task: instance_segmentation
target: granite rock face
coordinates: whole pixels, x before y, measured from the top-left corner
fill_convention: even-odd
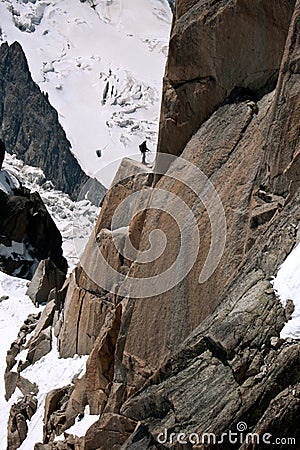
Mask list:
[[[27,294],[36,305],[40,304],[47,303],[50,293],[52,289],[61,289],[64,283],[66,276],[66,274],[57,268],[53,261],[49,258],[40,262],[36,270],[32,280],[28,287]]]
[[[163,90],[162,108],[161,112],[158,151],[177,155],[181,154],[190,137],[220,104],[232,93],[236,91],[245,90],[253,93],[254,97],[275,86],[292,12],[295,2],[284,0],[275,3],[256,0],[251,2],[251,7],[244,0],[216,1],[176,1]]]
[[[276,95],[268,119],[268,130],[267,141],[268,145],[265,146],[264,161],[260,175],[262,177],[264,189],[279,195],[287,195],[288,189],[292,198],[299,186],[300,177],[299,170],[299,125],[300,115],[299,92],[299,85],[300,67],[299,63],[300,51],[299,44],[300,40],[299,35],[299,15],[295,13],[292,18],[288,37],[286,43],[285,49],[281,63],[281,68],[276,90]]]
[[[106,194],[97,223],[83,254],[79,265],[70,276],[63,314],[63,322],[59,337],[59,347],[61,356],[66,357],[72,356],[76,353],[81,354],[89,354],[102,327],[108,314],[115,309],[120,299],[115,295],[103,289],[107,282],[110,286],[114,286],[114,280],[108,277],[108,273],[103,270],[99,270],[98,259],[100,254],[99,249],[109,258],[110,264],[115,270],[126,275],[129,270],[129,262],[122,258],[112,242],[112,234],[118,232],[121,238],[130,231],[126,228],[118,228],[122,225],[115,222],[115,228],[111,230],[111,223],[114,212],[117,206],[133,193],[142,189],[147,190],[147,174],[143,165],[124,158],[115,177],[113,188]],[[128,217],[122,216],[122,220],[129,222],[133,212],[126,210]]]
[[[58,120],[58,114],[49,102],[48,98],[32,80],[25,55],[19,43],[15,42],[11,45],[4,43],[0,48],[0,133],[9,153],[15,154],[27,164],[41,168],[47,179],[51,180],[55,187],[69,194],[73,199],[77,198],[83,188],[87,189],[85,185],[87,182],[91,193],[90,200],[98,205],[107,190],[96,180],[90,179],[82,170],[76,159],[70,151],[70,144]]]
[[[68,357],[78,353],[89,355],[85,377],[73,386],[67,402],[47,416],[48,427],[55,422],[58,415],[68,425],[86,405],[100,416],[83,437],[68,437],[61,448],[95,449],[223,449],[228,447],[228,431],[236,432],[241,427],[260,436],[267,432],[274,437],[300,439],[299,419],[300,345],[298,341],[279,339],[280,331],[291,316],[292,302],[283,308],[270,282],[281,264],[297,243],[297,226],[300,220],[299,203],[299,121],[300,87],[298,70],[300,21],[300,2],[228,1],[176,0],[161,117],[159,151],[180,156],[211,180],[224,208],[226,220],[226,242],[217,268],[209,278],[199,284],[199,278],[208,256],[213,238],[211,223],[217,226],[220,237],[224,230],[217,205],[213,200],[203,203],[191,188],[183,185],[182,179],[187,180],[189,186],[201,186],[190,167],[177,158],[156,182],[131,160],[124,161],[113,187],[106,195],[97,225],[80,263],[69,282],[59,335],[60,356]],[[181,231],[165,208],[154,208],[157,189],[166,191],[183,200],[196,218],[200,239],[197,256],[185,278],[174,287],[153,297],[137,298],[123,288],[129,279],[147,279],[161,273],[176,260],[181,245]],[[141,262],[140,255],[149,250],[151,232],[158,229],[165,233],[167,242],[163,253],[150,263]],[[138,201],[129,204],[123,221],[113,222],[114,212],[123,201],[137,191],[142,191],[145,204],[141,213]],[[187,250],[176,269],[180,272],[190,265],[195,242],[188,238],[184,243]],[[110,278],[108,269],[101,270],[99,251],[124,278]],[[62,430],[61,426],[36,447],[42,450],[59,448],[53,436]],[[138,251],[131,260],[123,255],[128,236]],[[213,433],[218,440],[226,432],[223,443],[202,442],[203,433]],[[237,449],[264,448],[243,441],[231,447]],[[189,218],[182,213],[183,227],[189,236],[190,227]],[[220,257],[217,247],[212,250],[213,259]],[[166,206],[176,209],[175,197]],[[193,435],[193,441],[179,442]],[[113,243],[117,235],[118,249]]]

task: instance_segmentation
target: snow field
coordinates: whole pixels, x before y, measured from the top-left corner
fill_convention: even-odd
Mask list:
[[[285,306],[288,299],[292,299],[295,306],[295,310],[292,316],[292,319],[288,321],[281,332],[281,338],[289,338],[300,339],[300,245],[299,243],[288,256],[279,269],[278,273],[274,280],[273,285],[274,288],[277,292],[282,302],[283,306]]]

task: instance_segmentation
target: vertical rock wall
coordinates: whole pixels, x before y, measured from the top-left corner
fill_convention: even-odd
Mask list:
[[[191,136],[221,103],[235,90],[249,90],[255,97],[275,86],[291,16],[295,2],[286,0],[271,2],[255,0],[250,3],[244,0],[214,1],[176,1],[163,89],[163,96],[159,132],[158,151],[176,155],[180,155]]]

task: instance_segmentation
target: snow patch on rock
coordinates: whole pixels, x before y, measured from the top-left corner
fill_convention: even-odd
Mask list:
[[[61,435],[56,437],[54,441],[65,440],[64,433],[75,435],[79,437],[84,436],[91,425],[92,425],[99,419],[99,415],[91,415],[89,412],[89,407],[87,404],[84,411],[84,415],[82,419],[77,418],[74,424]]]
[[[283,338],[289,338],[300,339],[300,244],[298,244],[286,259],[279,269],[277,276],[275,277],[273,285],[279,296],[285,308],[287,300],[292,300],[294,304],[295,308],[291,318],[284,327],[280,336]]]

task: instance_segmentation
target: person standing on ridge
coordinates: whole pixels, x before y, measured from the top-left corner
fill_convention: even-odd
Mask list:
[[[146,166],[146,153],[151,151],[147,148],[146,141],[146,140],[141,144],[140,143],[139,148],[142,155],[142,164],[145,164]]]

